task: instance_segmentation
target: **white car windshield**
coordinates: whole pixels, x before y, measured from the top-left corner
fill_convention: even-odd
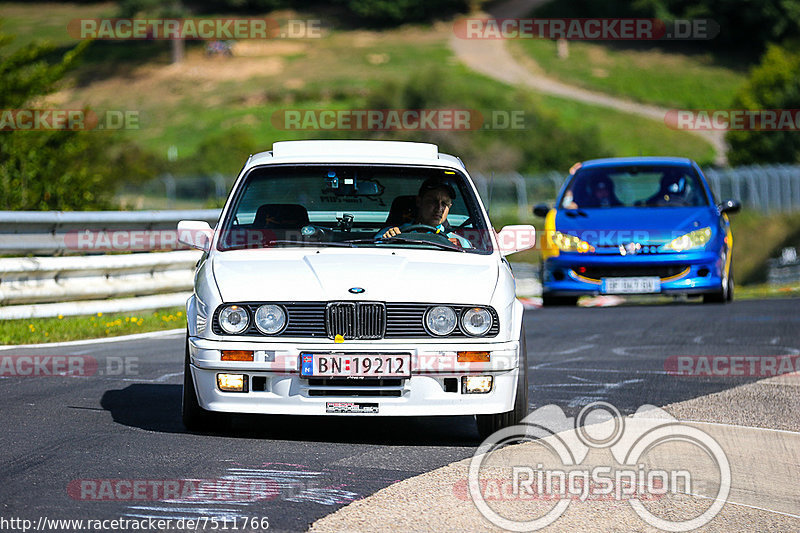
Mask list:
[[[434,167],[358,165],[272,165],[252,169],[234,194],[233,204],[226,217],[218,244],[218,250],[245,248],[319,246],[360,247],[408,247],[472,253],[491,253],[492,249],[487,225],[464,175],[454,170]],[[385,235],[390,228],[399,228],[393,235]]]

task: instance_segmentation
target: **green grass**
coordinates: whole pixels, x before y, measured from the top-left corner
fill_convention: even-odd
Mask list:
[[[109,314],[98,313],[94,315],[0,321],[0,344],[5,345],[46,343],[94,338],[112,337],[130,334],[169,329],[186,328],[185,312],[181,306],[159,310]]]
[[[529,57],[534,59],[547,75],[586,88],[643,102],[674,108],[700,109],[726,107],[730,106],[732,97],[745,82],[747,72],[734,70],[715,64],[712,55],[687,55],[665,52],[656,48],[638,49],[616,47],[612,45],[573,41],[569,43],[569,57],[564,59],[557,58],[555,41],[540,39],[522,39],[510,42],[511,49],[517,57]]]
[[[738,300],[778,298],[796,298],[800,297],[800,283],[791,284],[776,286],[774,285],[762,284],[743,286],[736,286],[734,294],[734,298]]]
[[[199,144],[209,132],[237,128],[248,130],[268,149],[275,140],[302,139],[312,137],[315,132],[280,130],[270,122],[273,114],[285,109],[353,109],[365,106],[366,90],[388,79],[400,78],[400,74],[392,69],[377,79],[373,73],[357,84],[364,89],[364,96],[353,90],[344,90],[358,75],[365,75],[358,64],[350,73],[347,65],[342,64],[337,77],[310,80],[300,91],[276,86],[274,80],[262,83],[260,89],[248,89],[248,83],[237,86],[232,83],[222,83],[218,92],[225,95],[224,105],[206,107],[199,113],[197,100],[186,98],[176,105],[168,107],[156,101],[142,102],[144,116],[148,117],[138,139],[146,146],[154,150],[164,150],[166,146],[175,145],[181,157],[191,157]],[[667,128],[663,123],[600,107],[549,96],[539,96],[540,105],[568,131],[595,127],[612,156],[649,155],[669,155],[689,157],[704,165],[713,161],[714,153],[710,145],[699,137]],[[512,90],[503,84],[476,74],[460,66],[451,64],[442,69],[447,84],[468,86],[477,94]],[[449,51],[442,45],[438,47],[421,47],[421,55],[447,58]],[[248,104],[247,90],[270,96],[256,105]],[[297,60],[299,70],[314,68],[304,60]],[[405,69],[413,69],[413,61],[399,60]],[[357,63],[358,59],[351,56],[349,63]],[[358,138],[360,132],[353,132],[353,137]]]
[[[695,160],[701,165],[711,164],[714,159],[714,151],[710,144],[698,136],[670,129],[664,123],[608,109],[550,96],[542,96],[543,105],[555,112],[567,127],[583,125],[596,127],[600,136],[613,151],[613,156],[670,156],[685,157]]]
[[[789,246],[800,247],[800,213],[768,214],[746,210],[730,217],[734,243],[734,253],[733,258],[735,270],[735,279],[738,284],[756,284],[766,281],[767,275],[767,259],[779,256],[782,248]]]
[[[50,3],[0,2],[0,17],[2,24],[0,28],[5,33],[15,34],[16,38],[7,48],[11,52],[35,41],[47,41],[57,46],[74,45],[79,41],[69,36],[67,29],[67,23],[73,19],[111,17],[116,13],[117,6],[114,2],[79,4],[54,2]]]

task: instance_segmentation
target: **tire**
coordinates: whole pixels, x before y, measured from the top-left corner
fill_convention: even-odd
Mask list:
[[[723,282],[721,290],[711,293],[703,295],[703,304],[712,304],[727,303],[733,300],[734,287],[733,270],[733,264],[731,263],[727,277]]]
[[[184,377],[182,395],[182,422],[186,429],[190,431],[201,432],[219,430],[224,429],[227,425],[227,417],[219,413],[212,412],[202,408],[198,402],[190,366],[190,362],[188,342],[188,334],[185,346]]]
[[[489,436],[500,429],[518,424],[528,413],[528,363],[524,324],[520,336],[520,375],[517,381],[515,397],[514,409],[508,412],[495,414],[483,415],[476,415],[476,425],[481,439],[484,440]]]
[[[576,296],[563,296],[543,295],[542,302],[544,307],[569,306],[573,306],[577,305],[578,297]]]

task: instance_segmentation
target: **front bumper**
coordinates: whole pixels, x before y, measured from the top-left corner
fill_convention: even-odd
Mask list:
[[[592,254],[565,253],[546,259],[543,270],[543,294],[548,295],[561,295],[570,296],[609,294],[603,291],[602,277],[633,277],[657,275],[660,279],[660,294],[700,294],[714,292],[721,290],[724,274],[724,261],[720,254],[712,251],[693,252],[629,256]]]
[[[375,404],[377,412],[370,408],[369,416],[445,416],[502,413],[513,409],[518,376],[519,342],[431,344],[391,343],[365,341],[336,344],[313,341],[306,342],[220,341],[189,337],[190,366],[199,403],[205,410],[234,413],[316,415],[354,413],[331,413],[329,405],[333,403]],[[407,353],[411,355],[411,377],[389,379],[363,386],[356,380],[337,380],[333,383],[299,377],[299,356],[301,352]],[[220,372],[246,374],[249,386],[247,392],[222,392],[217,387],[216,375]],[[481,394],[461,393],[461,377],[490,374],[494,380],[491,392]],[[457,363],[457,351],[490,351],[490,363]],[[221,361],[221,350],[255,350],[255,362]]]

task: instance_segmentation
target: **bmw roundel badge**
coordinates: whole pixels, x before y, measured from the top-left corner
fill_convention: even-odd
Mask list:
[[[349,292],[353,294],[361,294],[365,292],[365,289],[364,289],[360,287],[354,287],[349,289]]]

